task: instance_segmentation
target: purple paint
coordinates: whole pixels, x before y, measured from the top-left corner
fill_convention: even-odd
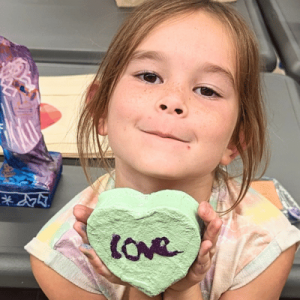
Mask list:
[[[124,243],[122,247],[122,251],[126,258],[132,261],[138,261],[140,257],[141,251],[140,253],[140,249],[137,243],[131,238],[127,238]],[[138,255],[137,256],[129,255],[127,252],[127,245],[129,245],[130,244],[134,244],[136,246],[138,253]]]
[[[167,237],[157,238],[152,240],[150,248],[142,241],[138,242],[138,243],[129,236],[124,242],[121,248],[122,252],[127,259],[133,261],[137,261],[140,259],[140,255],[144,253],[144,256],[150,260],[152,260],[155,253],[161,256],[170,257],[176,256],[178,254],[184,251],[171,251],[171,252],[167,250],[167,246],[170,242]],[[121,238],[119,235],[114,234],[111,241],[110,246],[111,251],[113,259],[121,259],[122,255],[117,249],[117,245]],[[128,254],[127,250],[127,246],[133,243],[137,249],[137,255],[135,256]]]
[[[117,250],[117,245],[120,239],[120,236],[118,235],[113,235],[113,236],[110,246],[111,251],[112,255],[112,257],[116,259],[120,259],[122,257],[121,252],[120,254]]]

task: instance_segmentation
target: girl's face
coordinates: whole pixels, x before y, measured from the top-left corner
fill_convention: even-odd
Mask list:
[[[155,28],[136,49],[132,58],[117,84],[110,101],[107,119],[99,130],[100,134],[108,134],[110,144],[115,155],[117,178],[122,177],[128,181],[144,178],[154,179],[167,182],[176,180],[207,182],[212,183],[215,168],[220,164],[228,164],[232,159],[235,147],[229,143],[238,118],[238,101],[235,86],[235,48],[226,28],[217,20],[206,13],[200,11],[195,13],[170,19]]]

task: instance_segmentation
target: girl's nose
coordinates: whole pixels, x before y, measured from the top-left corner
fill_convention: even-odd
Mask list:
[[[169,114],[172,114],[179,117],[185,117],[188,112],[188,108],[183,98],[182,100],[183,95],[173,94],[161,98],[156,104],[157,109],[160,113],[161,112]]]
[[[180,115],[184,113],[182,112],[184,112],[182,108],[175,108],[173,109],[168,107],[171,107],[164,104],[160,104],[159,108],[164,111],[166,110],[168,113],[172,113],[175,112],[173,113]]]

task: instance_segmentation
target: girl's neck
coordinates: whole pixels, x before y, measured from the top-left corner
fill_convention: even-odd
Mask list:
[[[125,187],[134,189],[144,194],[148,194],[162,190],[170,189],[173,190],[179,190],[184,192],[188,194],[198,201],[199,203],[203,201],[207,201],[210,199],[213,182],[214,178],[212,173],[202,178],[191,178],[180,180],[172,179],[157,178],[142,174],[138,174],[134,172],[124,172],[116,166],[115,175],[115,186],[118,188],[125,188]]]

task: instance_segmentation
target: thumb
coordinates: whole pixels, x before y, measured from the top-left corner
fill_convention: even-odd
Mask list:
[[[73,209],[73,213],[77,221],[81,222],[85,224],[87,224],[87,220],[93,211],[93,209],[83,205],[79,204],[76,204]]]

